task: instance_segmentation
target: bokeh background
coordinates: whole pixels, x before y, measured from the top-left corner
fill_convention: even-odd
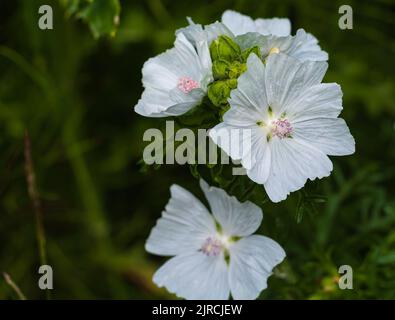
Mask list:
[[[50,297],[37,286],[40,260],[35,210],[28,192],[25,154],[27,133],[31,143],[30,148],[38,193],[32,197],[42,202],[38,212],[42,217],[46,243],[46,260],[54,269],[54,288],[49,296],[53,299],[166,299],[175,297],[151,282],[152,274],[166,259],[146,254],[143,243],[168,200],[170,184],[178,183],[203,198],[196,181],[187,166],[171,165],[147,169],[139,163],[145,144],[141,137],[147,128],[163,126],[163,121],[141,117],[132,111],[142,91],[141,69],[145,60],[172,46],[175,30],[186,25],[185,17],[190,16],[197,22],[206,24],[219,19],[224,10],[233,9],[255,17],[290,17],[294,32],[301,27],[315,35],[329,55],[329,69],[324,82],[338,82],[344,91],[344,110],[342,114],[356,140],[356,153],[352,156],[333,158],[334,170],[330,177],[307,185],[304,191],[292,194],[287,201],[274,205],[269,202],[261,203],[264,213],[264,222],[260,231],[278,241],[286,249],[287,257],[269,280],[269,288],[262,293],[262,299],[395,299],[395,156],[394,7],[394,0],[360,1],[293,1],[289,0],[229,1],[122,0],[118,28],[111,23],[117,12],[117,0],[94,0],[101,4],[91,12],[77,12],[81,1],[0,0],[0,271],[8,273],[28,299],[43,299]],[[54,12],[54,31],[38,29],[38,6],[50,3]],[[344,264],[352,266],[354,274],[354,290],[340,290],[337,285],[338,267]],[[354,30],[340,30],[338,8],[343,4],[352,5],[354,17]],[[0,278],[0,299],[18,299],[13,289]]]

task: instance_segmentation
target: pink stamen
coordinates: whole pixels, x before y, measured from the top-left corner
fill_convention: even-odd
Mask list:
[[[177,87],[182,91],[185,93],[189,93],[192,90],[199,87],[199,85],[196,81],[189,77],[183,77],[178,80],[178,84]]]
[[[293,132],[293,129],[290,123],[287,119],[280,119],[276,120],[273,120],[271,124],[272,126],[271,132],[273,136],[276,136],[280,138],[281,139],[289,137],[291,137],[291,133]]]
[[[215,238],[210,237],[208,238],[207,238],[201,248],[201,251],[208,256],[217,256],[222,251],[223,247],[221,241]]]

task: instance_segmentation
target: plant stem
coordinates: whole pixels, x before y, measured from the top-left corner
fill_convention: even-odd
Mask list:
[[[43,221],[43,214],[39,194],[37,189],[34,169],[31,148],[31,143],[29,135],[26,129],[24,139],[25,170],[29,196],[32,202],[35,216],[36,228],[36,236],[37,238],[40,262],[41,265],[47,265],[46,242],[44,226]],[[47,298],[49,298],[50,293],[47,289]]]
[[[3,276],[5,280],[5,281],[15,292],[20,300],[26,300],[26,298],[25,296],[20,289],[12,279],[9,274],[8,274],[5,272],[3,272]]]

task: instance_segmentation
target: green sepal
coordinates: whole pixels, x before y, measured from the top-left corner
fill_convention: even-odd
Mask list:
[[[213,61],[213,62],[212,68],[213,74],[214,80],[225,79],[229,78],[229,74],[230,64],[228,61],[221,59]]]
[[[227,104],[227,99],[229,98],[231,90],[236,88],[237,86],[237,79],[230,79],[228,80],[219,80],[214,82],[209,86],[208,91],[208,96],[210,100],[215,106],[219,106],[225,104]]]
[[[253,46],[255,47],[249,48],[247,49],[242,52],[242,58],[243,62],[246,62],[250,54],[253,53],[257,55],[261,60],[262,58],[262,57],[260,49],[258,46]]]

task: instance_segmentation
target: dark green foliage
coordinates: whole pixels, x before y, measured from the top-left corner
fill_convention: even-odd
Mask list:
[[[173,0],[121,1],[121,12],[116,1],[50,1],[54,11],[54,30],[41,31],[37,26],[39,5],[49,3],[40,0],[0,1],[0,271],[8,272],[29,299],[45,298],[45,294],[37,287],[39,255],[35,232],[35,218],[27,190],[24,166],[24,131],[29,131],[37,184],[41,200],[47,244],[47,259],[54,269],[54,288],[51,298],[175,298],[162,289],[158,289],[151,281],[152,273],[166,260],[144,253],[144,243],[169,198],[169,186],[175,182],[192,191],[204,201],[197,178],[202,176],[211,184],[221,187],[241,200],[250,199],[263,208],[264,220],[259,232],[277,240],[287,252],[287,258],[275,271],[261,297],[265,299],[395,299],[395,133],[394,128],[395,102],[394,62],[395,44],[392,34],[395,20],[392,1],[347,1],[354,8],[354,30],[343,31],[338,28],[338,9],[343,1],[177,1]],[[320,46],[329,53],[329,69],[324,82],[339,82],[344,93],[342,114],[356,140],[356,154],[346,157],[331,157],[335,167],[330,177],[308,183],[304,189],[294,193],[284,202],[272,204],[262,188],[243,176],[236,177],[231,174],[232,165],[192,166],[164,165],[153,168],[139,164],[145,144],[141,138],[147,128],[164,128],[164,120],[144,118],[134,113],[133,108],[142,93],[141,70],[144,61],[172,46],[175,30],[186,25],[185,16],[191,16],[195,22],[209,23],[219,19],[222,12],[229,7],[255,17],[289,16],[293,24],[293,34],[300,26],[320,39]],[[179,127],[208,128],[219,121],[223,111],[204,100],[202,105],[176,120]],[[339,265],[350,264],[354,270],[354,290],[340,290],[336,284]],[[235,78],[233,59],[229,65],[218,65],[217,78],[222,81]],[[16,298],[14,292],[0,278],[0,299]],[[120,22],[115,37],[93,37],[90,28],[96,36],[114,34],[118,13]],[[243,64],[248,53],[234,49]]]

